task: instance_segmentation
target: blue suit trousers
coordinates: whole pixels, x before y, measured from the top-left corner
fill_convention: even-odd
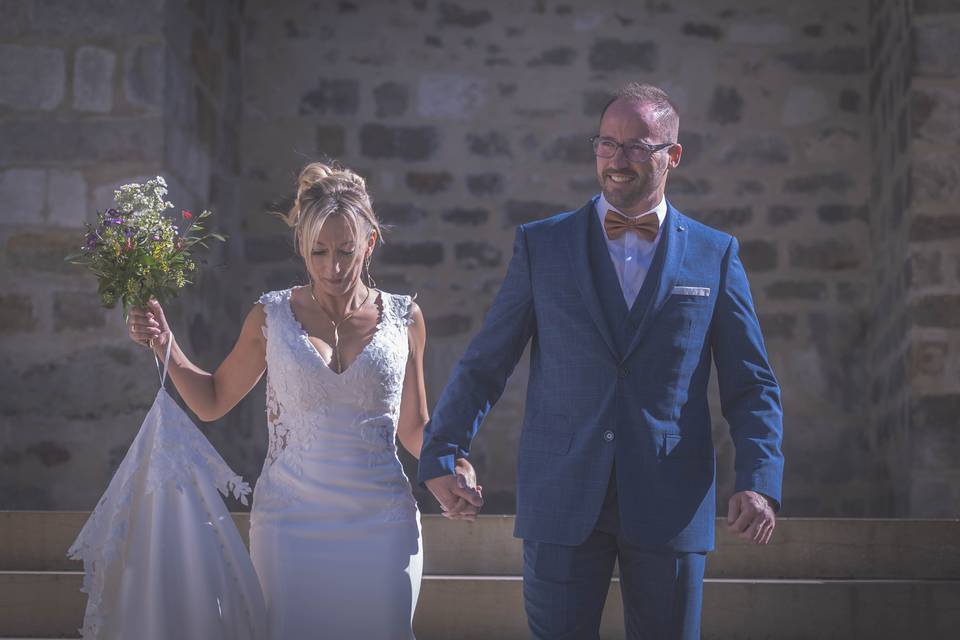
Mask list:
[[[531,635],[538,640],[596,640],[599,636],[601,615],[609,589],[615,561],[619,561],[626,636],[629,640],[696,640],[700,638],[702,591],[706,553],[682,553],[630,544],[621,534],[615,481],[611,481],[601,513],[594,530],[581,545],[570,546],[524,540],[523,594]]]

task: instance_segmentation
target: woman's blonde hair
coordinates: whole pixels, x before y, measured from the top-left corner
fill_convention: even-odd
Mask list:
[[[378,242],[382,239],[381,226],[373,211],[371,199],[367,192],[364,178],[335,162],[330,165],[314,161],[303,168],[298,176],[296,197],[287,212],[273,212],[284,220],[294,231],[294,242],[297,253],[305,259],[311,255],[315,241],[326,220],[333,215],[342,215],[352,227],[359,248],[370,232],[376,231]]]

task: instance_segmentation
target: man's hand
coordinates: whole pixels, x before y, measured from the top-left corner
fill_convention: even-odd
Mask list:
[[[727,519],[728,530],[742,539],[748,540],[756,544],[767,544],[772,536],[776,523],[776,518],[770,501],[763,495],[753,491],[743,491],[735,494],[729,499]]]
[[[439,502],[444,516],[449,519],[475,521],[480,508],[483,504],[482,488],[476,484],[476,476],[472,466],[466,459],[457,459],[456,464],[456,472],[452,475],[447,475],[427,480],[425,484]]]

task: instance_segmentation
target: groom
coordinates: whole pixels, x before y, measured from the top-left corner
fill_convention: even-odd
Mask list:
[[[664,197],[666,179],[681,159],[678,113],[667,95],[655,87],[633,83],[621,89],[604,110],[593,144],[601,193],[579,209],[518,227],[507,275],[481,329],[454,370],[429,423],[420,459],[419,477],[450,515],[474,514],[483,501],[454,476],[455,458],[468,456],[471,441],[527,345],[532,340],[527,402],[518,455],[516,536],[523,539],[524,602],[532,635],[537,639],[596,638],[615,560],[619,561],[627,638],[699,638],[705,554],[714,547],[715,465],[707,392],[712,359],[717,369],[722,410],[736,448],[736,493],[729,499],[727,521],[732,532],[757,544],[769,542],[780,500],[783,463],[781,394],[767,357],[736,239],[681,214]]]

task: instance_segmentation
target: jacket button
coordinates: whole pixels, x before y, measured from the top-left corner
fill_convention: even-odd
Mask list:
[[[624,379],[628,376],[629,372],[627,368],[625,367],[620,367],[618,370],[618,376],[620,379]]]
[[[607,430],[603,433],[603,437],[606,442],[611,442],[615,439],[615,435],[613,431],[611,430]]]

